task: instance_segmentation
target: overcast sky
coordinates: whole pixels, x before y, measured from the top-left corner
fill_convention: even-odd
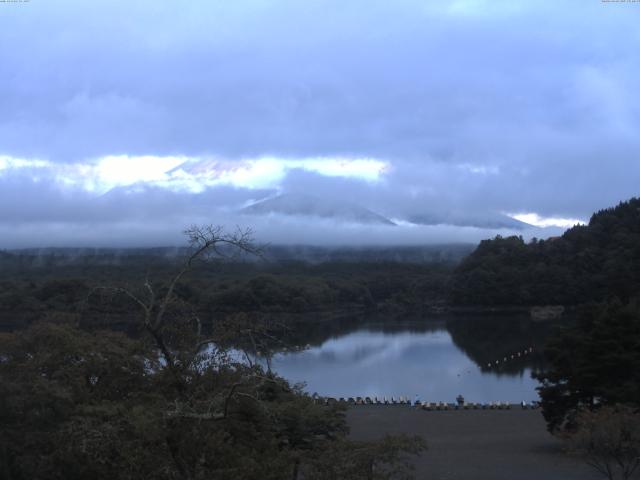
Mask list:
[[[419,242],[484,238],[495,233],[464,229],[339,227],[319,221],[303,228],[302,219],[237,219],[235,211],[253,201],[282,192],[304,192],[360,204],[393,219],[435,211],[518,214],[541,225],[565,225],[588,219],[591,212],[640,194],[640,3],[593,0],[440,0],[323,0],[98,1],[34,0],[0,4],[0,247],[95,244],[175,243],[182,228],[190,223],[253,223],[266,240],[323,238],[335,243],[369,236],[383,242]]]

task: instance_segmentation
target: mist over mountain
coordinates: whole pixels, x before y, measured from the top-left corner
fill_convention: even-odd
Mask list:
[[[240,213],[252,215],[261,215],[276,214],[326,218],[360,224],[377,224],[394,226],[395,223],[383,216],[361,206],[347,202],[343,202],[335,198],[322,198],[310,195],[288,193],[260,201],[242,209]]]
[[[449,213],[445,212],[429,212],[431,213],[417,214],[408,217],[408,221],[415,224],[424,225],[442,225],[465,226],[496,229],[508,229],[520,231],[527,229],[533,229],[537,228],[534,226],[503,214],[487,212],[475,214],[469,213],[453,212]]]
[[[234,256],[237,252],[231,251],[227,252],[233,262],[261,263],[265,265],[292,262],[302,262],[312,264],[340,262],[350,263],[357,262],[388,262],[426,264],[456,264],[473,251],[476,244],[468,243],[452,243],[415,246],[329,246],[307,245],[267,245],[261,257],[248,255]],[[70,266],[120,265],[148,265],[149,263],[170,264],[181,261],[189,252],[188,247],[157,247],[153,248],[30,248],[5,251],[0,251],[0,268],[7,270],[11,268],[32,268]],[[225,252],[224,246],[220,251]]]
[[[296,193],[286,193],[261,200],[241,209],[239,213],[256,216],[273,215],[277,214],[306,217],[311,220],[315,218],[331,219],[340,222],[347,222],[366,225],[368,224],[397,226],[397,223],[373,210],[357,204],[342,200],[338,197],[322,197],[315,195]],[[474,227],[484,229],[505,229],[519,231],[530,229],[536,229],[536,227],[503,214],[492,212],[485,212],[481,213],[448,211],[445,206],[439,209],[419,214],[399,213],[397,220],[406,223],[428,226],[446,225],[461,227]]]
[[[115,187],[101,196],[79,195],[62,208],[52,197],[45,205],[26,203],[21,210],[22,220],[8,214],[4,217],[13,221],[0,224],[0,248],[87,247],[113,247],[117,248],[179,246],[186,244],[181,232],[191,225],[220,224],[230,231],[238,226],[253,229],[257,242],[275,245],[341,247],[375,246],[398,247],[468,243],[473,244],[496,235],[521,235],[526,239],[560,235],[565,230],[559,227],[543,228],[528,225],[506,216],[470,213],[465,216],[451,214],[449,206],[434,203],[427,213],[417,214],[428,202],[401,203],[388,196],[353,198],[344,190],[328,190],[311,194],[288,192],[280,195],[267,189],[258,190],[219,188],[190,193],[148,186]]]

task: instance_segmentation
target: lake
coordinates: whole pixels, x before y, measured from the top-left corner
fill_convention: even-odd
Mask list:
[[[277,354],[272,358],[272,368],[282,376],[293,382],[306,382],[306,391],[324,396],[339,397],[371,396],[387,397],[403,395],[413,400],[454,402],[456,396],[461,393],[467,401],[478,402],[506,401],[514,403],[539,399],[536,390],[538,383],[530,374],[542,365],[542,347],[551,325],[532,322],[525,318],[482,318],[453,318],[445,320],[363,322],[332,333],[304,350]]]

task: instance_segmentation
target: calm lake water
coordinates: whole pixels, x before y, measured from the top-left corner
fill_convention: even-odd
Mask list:
[[[276,354],[272,362],[273,369],[292,382],[306,382],[306,391],[324,396],[340,397],[359,396],[402,396],[420,400],[453,402],[459,393],[468,401],[480,402],[503,401],[515,402],[537,400],[537,381],[531,377],[532,371],[540,367],[542,346],[550,328],[548,324],[537,324],[526,319],[508,318],[490,319],[472,318],[443,321],[383,322],[361,324],[333,334],[302,351]],[[523,350],[533,348],[533,353],[522,354]],[[500,361],[497,367],[494,360]]]

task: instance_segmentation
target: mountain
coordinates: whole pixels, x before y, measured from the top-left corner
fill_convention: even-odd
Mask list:
[[[346,222],[365,224],[373,224],[394,226],[395,223],[383,216],[358,205],[334,199],[322,198],[310,195],[300,194],[284,194],[263,200],[241,209],[241,213],[252,215],[264,215],[275,214],[314,217],[333,219]]]
[[[447,225],[475,227],[480,228],[495,229],[523,230],[536,227],[503,214],[494,213],[476,214],[446,213],[440,212],[438,213],[426,213],[409,216],[407,220],[412,223],[422,225],[438,225],[443,224]]]

